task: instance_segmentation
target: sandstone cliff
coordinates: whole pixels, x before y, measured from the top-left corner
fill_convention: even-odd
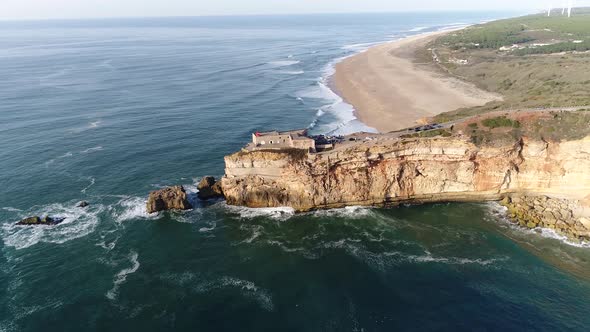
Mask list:
[[[328,153],[306,155],[289,151],[265,151],[241,152],[225,157],[226,174],[221,182],[228,204],[255,207],[268,207],[289,206],[301,211],[319,208],[331,208],[352,205],[378,205],[450,201],[476,201],[499,200],[503,197],[515,195],[556,197],[580,204],[590,198],[590,138],[555,143],[524,138],[501,146],[476,146],[466,137],[453,136],[448,138],[412,139],[353,144]],[[573,217],[582,219],[585,215],[582,206]],[[577,235],[583,236],[590,235],[590,229],[582,228]]]

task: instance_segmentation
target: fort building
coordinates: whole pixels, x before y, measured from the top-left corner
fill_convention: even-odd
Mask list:
[[[307,129],[301,129],[297,130],[282,132],[275,131],[265,132],[257,132],[252,134],[252,142],[251,147],[253,150],[260,149],[276,149],[293,148],[306,150],[310,152],[316,152],[315,140],[307,136]]]

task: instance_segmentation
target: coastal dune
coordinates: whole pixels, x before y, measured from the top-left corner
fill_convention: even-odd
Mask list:
[[[336,65],[336,71],[332,78],[332,86],[342,98],[353,106],[360,121],[382,132],[394,131],[413,126],[421,119],[465,107],[479,106],[495,100],[502,100],[501,96],[482,90],[471,84],[445,74],[441,70],[437,70],[433,63],[421,64],[415,62],[415,52],[434,38],[449,32],[447,31],[422,34],[373,47],[364,52],[345,59]]]

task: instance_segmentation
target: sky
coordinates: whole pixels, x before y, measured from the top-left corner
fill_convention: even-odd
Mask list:
[[[548,7],[551,2],[555,8],[560,6],[568,0],[412,0],[254,0],[0,0],[0,19],[6,20],[62,18],[138,17],[161,16],[241,15],[262,14],[369,12],[465,10],[533,10]],[[590,1],[578,0],[576,4],[590,3]]]

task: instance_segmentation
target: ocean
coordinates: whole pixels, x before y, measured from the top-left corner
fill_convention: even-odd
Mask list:
[[[590,247],[570,242],[547,230],[523,230],[508,223],[500,206],[493,204],[437,204],[383,209],[355,207],[298,214],[289,209],[251,209],[227,206],[223,201],[197,202],[191,211],[146,215],[145,202],[149,191],[180,183],[194,195],[197,181],[204,175],[224,175],[223,156],[241,148],[256,130],[307,128],[316,133],[344,133],[373,130],[355,119],[353,109],[328,88],[334,62],[375,44],[412,35],[512,16],[519,13],[480,12],[430,13],[124,19],[0,22],[0,331],[447,331],[587,331],[590,320]],[[65,223],[50,227],[20,227],[13,224],[28,215],[66,216]],[[87,209],[75,207],[82,199],[91,203]]]

